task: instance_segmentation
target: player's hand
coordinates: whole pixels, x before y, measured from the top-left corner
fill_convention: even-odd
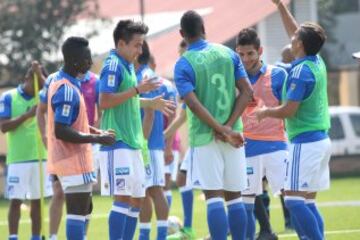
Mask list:
[[[150,107],[154,110],[158,110],[160,111],[168,117],[173,115],[174,113],[175,115],[176,107],[176,106],[174,102],[169,100],[165,100],[162,95],[161,95],[151,99],[151,102]]]
[[[137,90],[138,88],[139,93],[143,93],[159,88],[161,85],[162,84],[158,81],[154,81],[154,78],[148,79],[150,78],[146,78],[142,80],[141,83],[136,86]]]
[[[98,143],[102,145],[112,145],[116,143],[116,140],[114,135],[110,133],[103,133],[98,135],[97,135],[96,139],[96,143]]]
[[[172,163],[174,159],[174,157],[173,153],[171,149],[167,149],[169,150],[165,150],[164,155],[165,165],[168,165]]]
[[[258,108],[254,111],[256,117],[259,123],[260,122],[265,118],[266,118],[266,115],[267,107],[263,106],[264,107]]]
[[[272,0],[273,3],[278,6],[280,4],[281,0]]]
[[[34,117],[36,113],[36,110],[37,106],[33,106],[31,109],[24,114],[25,118],[28,119]]]
[[[238,148],[243,146],[244,144],[244,140],[242,135],[238,132],[233,131],[231,127],[227,126],[223,126],[221,132],[223,136],[223,139],[234,147]]]
[[[41,66],[39,62],[37,61],[32,61],[31,67],[33,72],[36,73],[41,73]]]

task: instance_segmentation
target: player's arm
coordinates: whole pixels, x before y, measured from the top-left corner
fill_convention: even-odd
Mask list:
[[[236,99],[235,105],[234,105],[232,113],[229,118],[225,125],[227,125],[232,127],[242,114],[249,102],[252,98],[253,92],[251,85],[246,77],[236,81],[236,86],[239,92],[239,93]]]
[[[154,121],[154,111],[150,109],[146,108],[148,109],[144,109],[144,116],[142,124],[143,126],[143,133],[145,138],[148,139],[151,133]]]
[[[279,11],[285,28],[289,37],[292,37],[297,29],[299,28],[299,25],[293,16],[285,5],[282,1],[283,0],[272,0],[273,3],[277,5]]]
[[[179,128],[185,123],[186,119],[186,110],[182,108],[180,112],[175,118],[168,126],[165,130],[164,133],[165,138],[168,139],[168,138],[173,136],[178,128]]]
[[[36,114],[37,122],[41,135],[44,146],[48,147],[47,146],[47,142],[46,129],[46,115],[45,117],[47,110],[47,104],[44,103],[40,101],[36,110]]]
[[[143,109],[147,108],[160,111],[167,116],[170,116],[174,114],[176,109],[176,106],[173,101],[168,100],[164,99],[162,95],[156,97],[148,99],[146,98],[140,98],[140,104]]]
[[[288,101],[277,107],[269,108],[265,107],[256,111],[256,115],[259,121],[263,119],[268,117],[275,118],[283,119],[293,117],[297,111],[300,104],[300,102],[288,100]]]
[[[18,127],[22,124],[27,120],[35,116],[36,108],[36,106],[35,106],[30,109],[30,110],[23,114],[15,118],[0,118],[0,127],[2,132],[4,133],[15,130]]]

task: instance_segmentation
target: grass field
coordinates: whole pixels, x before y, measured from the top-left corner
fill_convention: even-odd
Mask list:
[[[318,197],[319,206],[324,218],[326,230],[326,239],[331,240],[356,240],[360,239],[360,178],[343,178],[341,179],[333,179],[332,182],[331,190],[326,192],[320,193]],[[107,217],[111,204],[111,199],[95,196],[94,199],[94,213],[91,222],[88,237],[89,240],[107,239]],[[196,197],[194,209],[194,227],[199,238],[207,235],[205,203],[201,198],[200,192],[196,192]],[[295,233],[284,233],[282,213],[280,206],[280,200],[276,198],[271,200],[271,221],[274,229],[279,235],[280,239],[296,239]],[[0,239],[7,239],[7,223],[6,219],[8,202],[5,200],[0,200]],[[30,239],[30,226],[28,210],[23,208],[20,229],[19,239]],[[170,215],[174,215],[182,217],[182,209],[178,190],[173,190],[173,204]],[[64,220],[60,228],[59,239],[65,239]],[[153,230],[151,239],[155,239],[156,231]],[[45,222],[48,223],[48,218]]]

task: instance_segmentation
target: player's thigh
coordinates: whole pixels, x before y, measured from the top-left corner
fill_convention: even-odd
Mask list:
[[[44,197],[48,197],[52,195],[53,193],[52,187],[52,183],[49,175],[46,171],[46,161],[44,161],[40,164],[42,164],[42,176],[40,173],[39,162],[35,162],[29,163],[31,170],[32,174],[29,180],[28,198],[31,199],[39,199],[41,194],[40,187],[40,182],[42,177],[44,194],[43,198]]]
[[[203,146],[194,147],[191,149],[190,160],[190,180],[193,187],[205,190],[222,190],[224,185],[224,163],[219,146],[215,141],[210,142],[210,143]]]
[[[262,179],[264,175],[264,173],[262,163],[262,156],[260,155],[256,155],[258,156],[248,157],[246,159],[247,165],[247,169],[248,185],[247,189],[243,191],[243,195],[258,195],[262,193]]]
[[[136,199],[139,199],[139,202],[141,198],[145,197],[145,192],[146,188],[145,181],[145,169],[141,151],[140,150],[136,150],[131,152],[132,157],[133,161],[132,163],[131,186],[131,196]]]
[[[164,154],[162,150],[149,150],[150,160],[149,164],[145,167],[146,185],[147,187],[160,186],[162,187],[165,186],[165,171],[164,158]]]
[[[313,179],[313,183],[312,184],[316,188],[312,189],[315,191],[319,191],[326,190],[330,188],[330,174],[329,163],[331,155],[331,142],[328,138],[318,143],[320,148],[322,149],[322,155],[319,168],[317,174],[315,174],[319,177]]]
[[[112,179],[113,173],[112,175],[112,171],[110,171],[112,165],[113,159],[113,151],[100,151],[98,154],[98,160],[100,172],[101,191],[101,195],[104,196],[109,196],[110,194],[110,179]]]
[[[262,164],[263,164],[265,172],[265,174],[271,189],[274,194],[280,194],[280,191],[284,188],[284,184],[286,172],[286,164],[288,156],[288,152],[284,150],[274,152],[264,155]]]
[[[19,199],[24,200],[28,191],[31,173],[31,168],[29,164],[30,163],[13,163],[15,164],[10,164],[8,165],[7,174],[6,184],[7,188],[6,191],[6,195],[8,199]]]
[[[232,192],[243,191],[248,187],[247,174],[247,165],[245,155],[244,147],[236,148],[227,143],[219,142],[220,147],[221,151],[221,155],[223,156],[224,168],[224,190]]]

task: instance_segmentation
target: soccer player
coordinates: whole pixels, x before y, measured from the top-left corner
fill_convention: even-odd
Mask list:
[[[94,73],[89,71],[85,74],[79,74],[78,78],[81,79],[81,91],[84,97],[88,119],[90,126],[98,127],[98,121],[101,115],[98,106],[97,108],[99,88],[99,81],[97,75]],[[55,175],[51,175],[53,194],[49,208],[49,240],[56,240],[62,216],[64,200],[64,194],[59,179]],[[37,109],[36,115],[43,142],[46,147],[47,142],[46,123],[47,102],[49,85],[56,79],[63,78],[59,70],[49,76],[46,80],[43,88],[40,93],[40,102]],[[95,172],[97,169],[96,157],[98,146],[97,144],[93,144],[93,155],[95,163]],[[90,215],[86,217],[86,228],[88,225]]]
[[[58,72],[59,76],[49,85],[47,110],[48,116],[47,126],[49,159],[48,171],[57,176],[64,192],[67,211],[66,228],[66,234],[67,238],[72,240],[83,239],[85,234],[86,216],[91,214],[92,208],[91,191],[92,193],[92,184],[95,180],[93,164],[91,143],[97,143],[107,145],[112,145],[115,141],[114,134],[110,132],[105,132],[89,126],[85,101],[81,93],[80,80],[76,78],[79,74],[84,74],[90,69],[92,62],[90,50],[86,39],[77,37],[71,37],[66,40],[62,46],[62,51],[64,59],[64,67]]]
[[[247,231],[247,239],[255,239],[255,224],[254,209],[255,197],[263,194],[263,177],[266,176],[273,193],[280,194],[283,187],[283,183],[285,176],[285,161],[287,157],[287,146],[283,120],[279,119],[266,119],[258,124],[255,114],[254,109],[262,106],[275,107],[281,104],[282,87],[287,77],[286,71],[281,68],[265,64],[261,59],[263,51],[260,40],[255,30],[251,28],[245,28],[240,31],[237,37],[236,44],[236,51],[239,55],[245,67],[248,76],[254,91],[253,100],[248,106],[242,115],[242,119],[244,126],[244,134],[246,143],[245,148],[247,163],[247,171],[249,182],[249,189],[243,192],[243,197],[246,207],[248,220]],[[258,220],[262,222],[258,239],[277,239],[277,236],[272,232],[269,219],[265,210],[264,212],[265,218]]]
[[[327,133],[330,126],[330,120],[328,108],[327,83],[327,73],[325,63],[318,54],[326,39],[325,31],[315,23],[307,22],[299,25],[281,0],[272,0],[277,6],[286,30],[291,39],[291,49],[295,59],[292,63],[292,67],[285,85],[283,95],[283,105],[276,107],[265,107],[257,111],[257,117],[260,121],[266,117],[285,119],[286,123],[286,130],[291,144],[289,148],[289,158],[287,162],[287,175],[285,181],[285,204],[289,211],[300,239],[306,237],[313,240],[324,239],[324,225],[322,217],[315,204],[316,193],[329,188],[330,183],[329,172],[329,163],[331,151],[331,143]]]
[[[150,239],[150,234],[152,211],[152,203],[154,204],[157,220],[157,240],[165,240],[167,235],[167,221],[169,209],[164,193],[163,188],[165,184],[165,168],[164,155],[165,141],[163,133],[164,125],[164,115],[159,111],[154,111],[150,109],[145,109],[142,116],[143,120],[143,129],[144,135],[148,142],[148,146],[150,158],[149,164],[145,166],[146,184],[146,194],[143,206],[140,213],[140,229],[139,240],[146,240]],[[150,56],[151,56],[149,46],[145,40],[142,47],[142,52],[138,57],[135,66],[138,83],[147,78],[154,79],[151,81],[157,81],[162,85],[158,88],[140,95],[141,97],[150,99],[159,96],[163,96],[165,99],[175,101],[176,96],[172,90],[172,92],[165,79],[158,76],[156,74],[149,66]]]
[[[36,139],[37,137],[37,128],[35,119],[36,103],[34,85],[34,73],[38,78],[38,83],[40,87],[44,84],[44,78],[39,63],[34,61],[24,77],[24,81],[16,88],[8,91],[3,94],[0,99],[0,127],[2,132],[6,134],[7,146],[7,153],[6,164],[8,165],[7,184],[7,196],[10,200],[10,205],[8,215],[9,240],[17,240],[20,216],[20,207],[24,199],[30,199],[30,214],[32,225],[32,240],[40,240],[41,221],[40,217],[40,185],[39,158],[42,159],[45,170],[46,151],[43,145],[38,148]],[[44,170],[44,190],[45,196],[51,196],[51,185]]]
[[[105,61],[100,77],[100,106],[103,110],[103,115],[101,121],[101,129],[114,129],[116,136],[116,143],[111,146],[102,146],[100,149],[100,159],[107,159],[109,172],[105,172],[101,169],[101,176],[108,176],[109,181],[109,185],[102,185],[102,187],[115,197],[112,208],[109,215],[109,231],[110,239],[132,239],[135,231],[142,200],[145,195],[145,173],[142,152],[146,154],[147,148],[143,135],[140,111],[140,106],[147,108],[160,109],[168,113],[172,113],[172,110],[168,108],[169,103],[160,96],[152,99],[144,99],[140,100],[138,95],[152,90],[159,87],[159,83],[146,79],[138,85],[133,63],[142,52],[142,46],[144,41],[145,35],[148,31],[148,27],[143,23],[130,20],[123,20],[118,22],[113,33],[115,49],[110,51],[109,55]]]
[[[244,143],[241,133],[242,127],[239,118],[251,98],[252,90],[245,71],[238,55],[228,48],[219,44],[213,44],[205,41],[205,30],[202,17],[196,11],[187,11],[181,18],[180,27],[180,33],[188,45],[188,49],[180,58],[175,65],[174,76],[175,82],[180,95],[184,100],[188,108],[189,132],[189,139],[192,152],[191,164],[193,169],[190,174],[191,180],[194,187],[202,189],[206,197],[208,226],[212,239],[222,240],[227,238],[228,227],[229,225],[233,239],[245,239],[246,227],[246,212],[241,197],[241,192],[247,187],[246,164],[244,149],[240,147]],[[225,197],[228,209],[228,218],[225,211],[223,197]],[[236,88],[240,93],[236,96]],[[215,136],[221,139],[215,141]]]

